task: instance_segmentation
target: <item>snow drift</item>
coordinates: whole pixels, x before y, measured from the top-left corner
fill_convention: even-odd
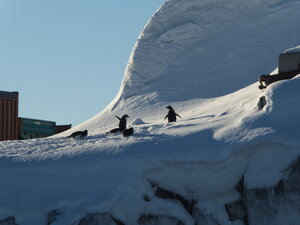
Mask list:
[[[278,55],[282,52],[299,44],[299,32],[300,22],[298,18],[299,1],[272,0],[268,1],[260,0],[251,1],[243,0],[234,0],[229,2],[225,0],[204,1],[194,0],[169,0],[152,16],[137,40],[129,59],[119,93],[111,104],[99,115],[84,123],[75,129],[96,128],[110,125],[111,112],[117,113],[126,111],[135,118],[143,116],[143,118],[148,117],[149,112],[156,111],[148,118],[155,121],[161,117],[156,116],[163,112],[159,109],[166,104],[194,99],[218,97],[238,90],[256,81],[261,74],[273,71],[277,66]]]
[[[240,0],[227,1],[223,0],[168,0],[151,18],[140,35],[131,54],[118,96],[113,101],[104,111],[73,129],[53,138],[0,142],[0,225],[7,225],[51,225],[77,224],[82,225],[104,224],[108,225],[163,224],[223,224],[265,225],[300,224],[298,182],[300,174],[299,165],[300,146],[298,129],[300,108],[296,98],[299,94],[299,77],[271,84],[264,92],[258,89],[257,77],[262,73],[270,73],[277,65],[277,58],[280,52],[298,45],[300,36],[299,17],[300,1],[290,0],[256,0],[252,1]],[[135,135],[124,139],[120,134],[108,135],[104,133],[117,126],[116,116],[129,115],[129,125],[134,127]],[[170,103],[182,117],[177,123],[166,124],[163,119],[167,112],[165,108]],[[82,139],[65,139],[67,135],[75,130],[89,129],[89,136]],[[263,107],[258,107],[258,102],[263,95],[266,103]]]
[[[277,55],[287,48],[295,46],[299,41],[298,30],[300,25],[297,5],[297,1],[289,1],[275,0],[265,1],[257,0],[253,1],[237,0],[230,1],[222,0],[207,1],[191,0],[187,1],[173,0],[166,2],[156,14],[151,19],[140,36],[131,55],[125,74],[121,91],[123,97],[127,98],[137,94],[143,94],[149,92],[157,91],[162,98],[170,100],[184,100],[199,97],[203,98],[220,96],[237,90],[255,81],[257,76],[264,71],[271,71],[277,64]]]

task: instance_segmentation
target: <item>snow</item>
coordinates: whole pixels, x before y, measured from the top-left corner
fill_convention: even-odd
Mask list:
[[[194,0],[167,1],[148,23],[137,42],[129,60],[120,92],[125,99],[138,94],[147,93],[154,90],[160,93],[160,98],[171,101],[191,99],[197,97],[215,97],[230,93],[255,82],[257,75],[271,71],[276,65],[278,54],[288,48],[298,45],[299,37],[295,31],[299,26],[297,1],[283,1],[279,0],[261,1],[233,0],[229,2],[225,0],[204,1]],[[176,80],[181,82],[172,82]],[[149,88],[146,87],[151,84]]]
[[[26,225],[36,225],[45,224],[47,213],[55,209],[61,213],[54,225],[76,224],[86,213],[108,212],[126,224],[135,225],[140,215],[147,214],[174,216],[187,224],[194,224],[194,219],[177,202],[165,200],[156,197],[150,182],[190,199],[198,200],[196,207],[208,215],[218,212],[216,220],[221,224],[238,224],[229,222],[223,204],[240,198],[234,187],[244,175],[246,188],[252,189],[272,186],[279,182],[286,167],[300,155],[298,126],[300,109],[297,99],[299,95],[299,76],[293,79],[272,84],[264,91],[258,89],[257,77],[262,73],[268,73],[275,69],[278,55],[286,49],[299,45],[299,1],[234,0],[229,2],[224,0],[169,0],[152,16],[136,43],[130,57],[119,93],[106,109],[94,117],[69,131],[51,138],[0,142],[0,219],[15,215],[17,224]],[[114,117],[129,114],[128,125],[134,127],[134,135],[126,138],[119,134],[104,134],[117,126],[119,121]],[[167,113],[166,105],[171,105],[182,118],[175,123],[165,123],[164,118]],[[88,129],[89,136],[81,139],[65,139],[71,132]],[[258,110],[257,104],[261,96],[265,96],[267,104],[262,110]],[[146,195],[151,201],[144,201]]]
[[[286,53],[295,52],[300,52],[300,45],[298,46],[297,46],[293,48],[288,49],[284,52]]]

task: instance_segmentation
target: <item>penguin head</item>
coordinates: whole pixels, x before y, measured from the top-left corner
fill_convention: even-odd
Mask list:
[[[165,107],[170,110],[172,109],[174,109],[170,106]]]
[[[126,114],[125,115],[124,114],[122,118],[126,119],[130,117]]]

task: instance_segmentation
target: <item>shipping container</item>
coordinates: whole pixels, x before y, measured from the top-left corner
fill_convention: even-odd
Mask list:
[[[12,92],[0,91],[0,141],[9,140],[14,140],[18,139],[18,92]]]
[[[72,124],[67,124],[69,125],[56,125],[56,134],[63,132],[71,128],[72,126]]]
[[[52,121],[48,121],[35,119],[25,118],[20,117],[19,120],[19,140],[47,137],[55,134],[56,132],[56,123]]]

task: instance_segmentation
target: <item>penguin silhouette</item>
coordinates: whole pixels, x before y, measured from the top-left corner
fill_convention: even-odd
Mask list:
[[[174,109],[170,106],[165,107],[170,110],[169,111],[165,118],[164,117],[164,121],[167,117],[168,118],[168,122],[176,122],[176,116],[180,117],[181,119],[181,116],[176,113],[175,113]]]
[[[124,115],[120,118],[121,117],[115,116],[115,117],[119,119],[119,127],[117,128],[115,128],[111,130],[110,131],[105,133],[106,134],[110,134],[120,132],[124,132],[126,129],[127,118],[128,118],[130,117],[126,114]]]
[[[128,118],[130,117],[126,114],[124,115],[120,118],[117,116],[115,117],[119,119],[119,129],[120,131],[124,131],[126,128],[127,118]]]
[[[66,137],[68,138],[72,138],[70,137],[75,138],[81,138],[87,136],[88,132],[89,131],[85,130],[83,131],[78,131],[74,132],[69,136]]]

